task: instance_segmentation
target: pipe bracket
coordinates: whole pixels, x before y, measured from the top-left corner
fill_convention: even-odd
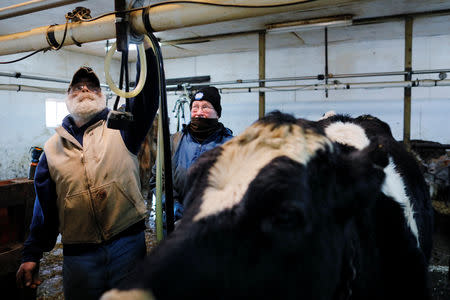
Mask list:
[[[60,46],[60,45],[56,40],[54,32],[53,27],[57,25],[58,24],[53,24],[55,25],[50,25],[47,30],[46,35],[46,39],[50,47],[54,49],[58,49]]]
[[[147,32],[154,32],[154,31],[151,25],[150,20],[150,14],[149,16],[151,6],[147,6],[144,10],[142,14],[142,20],[145,28]]]

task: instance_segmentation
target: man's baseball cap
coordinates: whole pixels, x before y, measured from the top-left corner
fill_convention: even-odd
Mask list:
[[[95,72],[91,68],[86,66],[81,66],[74,74],[72,80],[68,88],[68,91],[70,91],[71,87],[82,80],[83,79],[87,79],[100,89],[100,81],[98,77]]]

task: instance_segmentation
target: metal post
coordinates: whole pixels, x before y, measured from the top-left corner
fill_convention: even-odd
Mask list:
[[[259,80],[265,80],[265,61],[266,39],[265,32],[260,32],[259,35]],[[265,92],[259,92],[259,119],[261,119],[265,114]],[[265,82],[264,81],[260,81],[259,84],[260,88],[265,86]]]
[[[406,17],[405,20],[405,70],[408,74],[405,74],[405,81],[411,81],[412,61],[412,44],[413,22],[413,17]],[[404,117],[403,142],[406,147],[409,151],[411,147],[410,143],[411,131],[411,87],[404,87]]]

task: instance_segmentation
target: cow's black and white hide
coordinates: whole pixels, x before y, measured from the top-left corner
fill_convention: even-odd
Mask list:
[[[189,173],[189,191],[185,200],[186,210],[184,216],[176,230],[150,253],[122,291],[110,291],[101,299],[136,299],[128,293],[142,291],[151,292],[156,299],[336,299],[400,299],[391,296],[380,266],[382,257],[378,243],[378,235],[383,234],[377,227],[377,203],[385,175],[383,170],[388,164],[388,156],[376,142],[360,151],[342,152],[342,146],[332,142],[313,124],[277,112],[269,115],[251,126],[240,135],[201,156]],[[424,299],[424,293],[420,286],[398,286],[409,299]]]
[[[385,177],[382,187],[382,191],[376,205],[377,218],[378,246],[382,255],[383,273],[392,283],[392,289],[399,288],[395,292],[402,299],[404,292],[401,287],[416,285],[422,286],[427,285],[428,262],[431,256],[433,224],[433,214],[428,189],[418,163],[412,154],[407,151],[404,146],[393,138],[389,125],[375,117],[369,115],[365,115],[354,118],[343,115],[333,115],[321,120],[317,123],[325,132],[330,139],[347,147],[347,151],[361,150],[370,145],[372,138],[383,139],[383,146],[389,157],[389,164],[384,169]],[[408,269],[408,277],[402,277]]]

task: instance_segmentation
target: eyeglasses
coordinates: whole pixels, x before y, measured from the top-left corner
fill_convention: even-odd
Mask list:
[[[197,106],[199,105],[193,105],[191,110],[194,112],[195,112],[201,109],[203,111],[208,111],[213,109],[214,108],[207,105]]]
[[[85,87],[91,91],[97,92],[101,89],[95,84],[90,82],[81,82],[72,86],[71,89],[72,92],[78,92],[83,90],[83,87]]]

